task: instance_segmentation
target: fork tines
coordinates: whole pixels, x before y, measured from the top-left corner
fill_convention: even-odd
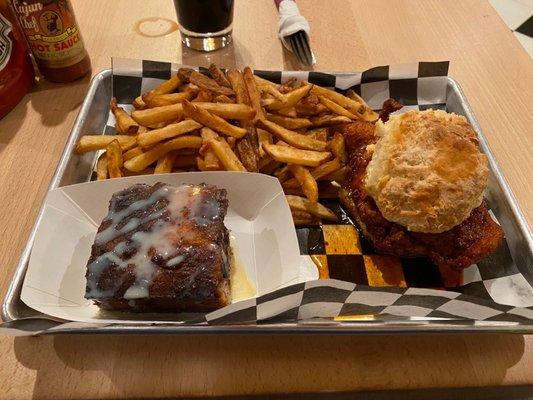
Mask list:
[[[313,65],[316,61],[313,53],[309,45],[307,37],[304,31],[298,31],[287,38],[288,41],[293,51],[297,57],[300,62],[305,65]]]

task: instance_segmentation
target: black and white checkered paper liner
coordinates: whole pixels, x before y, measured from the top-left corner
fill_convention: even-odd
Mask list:
[[[373,287],[335,280],[318,280],[295,285],[255,298],[236,303],[206,315],[191,323],[219,324],[249,322],[284,321],[357,314],[383,314],[416,317],[435,317],[481,321],[516,321],[533,320],[533,289],[514,264],[506,243],[497,253],[464,271],[464,285],[453,291],[417,288]],[[256,74],[275,83],[284,83],[293,77],[342,92],[351,89],[360,95],[374,110],[378,110],[386,99],[393,98],[405,104],[404,110],[446,109],[449,61],[439,62],[423,62],[375,67],[362,72],[348,73],[344,72],[272,71],[254,70]],[[132,100],[171,77],[182,65],[164,62],[114,58],[113,63],[113,94],[119,104],[127,110],[132,110]],[[105,133],[115,133],[115,116],[110,112]],[[189,66],[202,72],[207,72],[206,68]]]

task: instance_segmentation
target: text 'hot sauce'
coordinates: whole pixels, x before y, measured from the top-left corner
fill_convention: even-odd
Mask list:
[[[20,24],[26,36],[30,49],[34,56],[40,71],[46,79],[56,82],[69,82],[77,79],[87,74],[91,67],[89,57],[84,45],[75,17],[70,0],[12,0],[13,9],[17,15]]]

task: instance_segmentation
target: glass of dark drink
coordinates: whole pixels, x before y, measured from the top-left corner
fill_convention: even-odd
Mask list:
[[[234,0],[174,0],[182,39],[182,42],[189,48],[196,50],[209,52],[222,48],[231,43],[234,4]]]

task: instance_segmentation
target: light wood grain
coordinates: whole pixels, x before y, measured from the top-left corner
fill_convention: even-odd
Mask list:
[[[127,337],[66,336],[54,338],[0,338],[0,398],[102,398],[261,393],[431,387],[533,384],[533,337],[502,335],[456,335],[452,336],[392,337],[345,336],[247,337],[239,336]],[[318,61],[315,70],[359,70],[377,65],[425,60],[451,60],[451,74],[462,86],[501,166],[530,224],[533,220],[533,174],[531,167],[533,144],[531,97],[533,90],[533,62],[486,1],[414,0],[299,0],[298,4],[312,26],[312,45]],[[41,84],[10,114],[0,122],[0,267],[0,297],[4,294],[88,85],[86,80],[66,85]],[[234,46],[209,55],[182,50],[177,32],[158,38],[143,37],[132,29],[136,22],[147,17],[175,18],[172,2],[168,0],[96,0],[88,1],[76,0],[74,6],[96,72],[109,67],[111,56],[173,61],[206,66],[212,61],[228,67],[250,65],[263,69],[294,69],[292,56],[283,49],[276,37],[277,14],[271,1],[265,0],[236,1]]]

